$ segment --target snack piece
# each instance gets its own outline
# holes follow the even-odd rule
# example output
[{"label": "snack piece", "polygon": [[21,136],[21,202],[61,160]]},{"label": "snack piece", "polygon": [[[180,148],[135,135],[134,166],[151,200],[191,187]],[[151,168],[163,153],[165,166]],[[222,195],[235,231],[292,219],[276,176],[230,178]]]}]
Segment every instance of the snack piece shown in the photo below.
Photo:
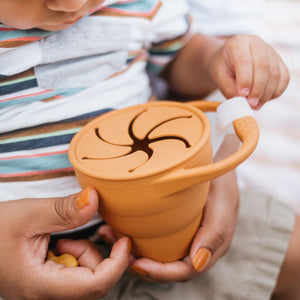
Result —
[{"label": "snack piece", "polygon": [[49,250],[47,254],[47,260],[51,260],[52,261],[59,264],[62,264],[68,267],[76,267],[78,266],[78,262],[76,258],[73,255],[69,254],[63,254],[59,256],[55,256],[51,250]]}]

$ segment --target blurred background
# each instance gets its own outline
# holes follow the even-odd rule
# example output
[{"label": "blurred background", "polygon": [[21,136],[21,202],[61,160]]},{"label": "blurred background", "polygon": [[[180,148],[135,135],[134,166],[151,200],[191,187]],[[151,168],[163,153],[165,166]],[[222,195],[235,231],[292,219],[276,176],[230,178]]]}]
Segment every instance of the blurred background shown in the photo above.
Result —
[{"label": "blurred background", "polygon": [[[274,47],[283,59],[290,70],[291,79],[288,88],[280,98],[269,102],[260,110],[255,112],[260,129],[260,140],[257,148],[247,161],[237,168],[239,184],[242,188],[261,189],[292,205],[300,215],[300,0],[208,0],[189,0],[197,31],[218,36],[228,36],[240,33],[249,34],[247,33],[257,34]],[[216,100],[224,99],[220,92],[214,92],[207,99]]]},{"label": "blurred background", "polygon": [[[258,34],[277,51],[286,64],[290,72],[291,79],[288,87],[281,97],[265,104],[259,111],[254,111],[260,130],[260,139],[256,149],[249,159],[237,168],[240,188],[245,188],[262,190],[293,206],[298,214],[300,214],[300,0],[207,0],[188,0],[194,21],[196,30],[205,34],[220,36],[228,36],[236,34]],[[225,100],[221,93],[217,91],[208,96],[207,100],[218,101]],[[157,85],[156,89],[161,92],[160,98],[165,100],[164,86]]]},{"label": "blurred background", "polygon": [[288,88],[281,97],[265,105],[260,111],[256,112],[256,116],[260,127],[261,134],[259,144],[253,155],[243,164],[238,169],[241,187],[258,188],[267,191],[295,207],[296,211],[300,214],[300,0],[263,0],[263,4],[261,18],[261,23],[258,29],[258,34],[274,47],[281,56],[287,65],[290,71],[291,79]]}]

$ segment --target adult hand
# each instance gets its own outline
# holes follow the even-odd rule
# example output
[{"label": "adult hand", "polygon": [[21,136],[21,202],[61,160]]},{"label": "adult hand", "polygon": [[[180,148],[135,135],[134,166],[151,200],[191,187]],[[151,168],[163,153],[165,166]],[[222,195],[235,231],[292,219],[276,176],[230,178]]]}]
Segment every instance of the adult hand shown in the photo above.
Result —
[{"label": "adult hand", "polygon": [[227,39],[225,43],[220,47],[210,59],[209,68],[213,80],[226,98],[231,98],[237,96],[242,96],[247,97],[249,104],[255,109],[259,109],[269,100],[279,97],[287,87],[290,78],[288,69],[280,57],[274,49],[258,36],[252,35],[237,35]]},{"label": "adult hand", "polygon": [[[212,181],[200,228],[194,238],[189,255],[181,260],[169,263],[162,263],[146,258],[140,258],[133,261],[128,272],[133,275],[146,280],[163,282],[178,281],[186,281],[196,276],[201,272],[206,271],[213,266],[216,261],[228,251],[234,231],[238,213],[239,201],[239,195],[235,171],[232,171]],[[215,158],[216,161],[228,156],[232,153],[234,143],[232,137],[227,137],[224,141],[220,149]],[[115,237],[110,227],[106,225],[100,227],[98,232],[105,241],[112,243],[115,241]],[[237,145],[238,141],[234,144]]]},{"label": "adult hand", "polygon": [[90,220],[98,209],[98,197],[95,191],[89,188],[76,195],[72,195],[64,198],[40,199],[26,199],[4,202],[0,203],[0,217],[1,221],[0,234],[0,296],[7,299],[92,299],[105,296],[127,268],[129,263],[130,240],[126,237],[117,241],[113,247],[109,258],[104,259],[94,246],[86,241],[67,241],[62,240],[59,244],[60,249],[64,249],[76,257],[81,267],[72,268],[46,260],[46,256],[51,232],[57,232],[81,226]]}]

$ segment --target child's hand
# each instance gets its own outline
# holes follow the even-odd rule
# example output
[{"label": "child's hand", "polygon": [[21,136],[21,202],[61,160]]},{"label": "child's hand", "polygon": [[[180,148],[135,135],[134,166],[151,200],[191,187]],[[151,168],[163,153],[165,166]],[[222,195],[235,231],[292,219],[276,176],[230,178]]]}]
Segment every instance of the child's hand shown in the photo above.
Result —
[{"label": "child's hand", "polygon": [[288,70],[280,57],[273,48],[257,36],[251,35],[238,35],[228,39],[218,51],[213,56],[210,61],[210,69],[212,78],[226,98],[231,98],[239,95],[247,97],[248,101],[252,108],[258,109],[268,101],[280,96],[286,88],[290,79]]},{"label": "child's hand", "polygon": [[110,257],[105,260],[92,244],[84,240],[73,241],[67,240],[60,240],[59,248],[75,256],[79,263],[80,267],[68,267],[46,259],[50,233],[74,228],[84,224],[93,217],[98,207],[98,198],[95,190],[87,189],[77,195],[73,195],[64,198],[42,199],[25,199],[0,203],[0,218],[1,222],[0,233],[0,295],[6,299],[92,299],[105,296],[127,268],[129,263],[130,240],[126,238],[119,239],[113,247]]}]

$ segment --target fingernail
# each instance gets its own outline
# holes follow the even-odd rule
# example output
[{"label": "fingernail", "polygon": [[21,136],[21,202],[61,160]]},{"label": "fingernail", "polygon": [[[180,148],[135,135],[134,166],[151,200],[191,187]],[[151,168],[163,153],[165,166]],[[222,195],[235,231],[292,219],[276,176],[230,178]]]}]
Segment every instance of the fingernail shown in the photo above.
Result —
[{"label": "fingernail", "polygon": [[91,188],[92,187],[87,187],[89,188],[86,188],[79,193],[76,199],[76,204],[78,209],[81,209],[89,204],[90,199],[89,199]]},{"label": "fingernail", "polygon": [[249,100],[248,98],[248,102],[252,107],[256,107],[259,102],[259,98],[250,98]]},{"label": "fingernail", "polygon": [[206,248],[200,248],[197,252],[192,261],[194,267],[196,271],[201,272],[199,271],[203,270],[209,261],[211,257],[211,252]]},{"label": "fingernail", "polygon": [[143,269],[135,265],[131,265],[130,268],[135,272],[140,275],[146,276],[148,275],[146,271]]},{"label": "fingernail", "polygon": [[250,91],[249,88],[244,88],[240,90],[240,95],[243,96],[248,96]]}]

